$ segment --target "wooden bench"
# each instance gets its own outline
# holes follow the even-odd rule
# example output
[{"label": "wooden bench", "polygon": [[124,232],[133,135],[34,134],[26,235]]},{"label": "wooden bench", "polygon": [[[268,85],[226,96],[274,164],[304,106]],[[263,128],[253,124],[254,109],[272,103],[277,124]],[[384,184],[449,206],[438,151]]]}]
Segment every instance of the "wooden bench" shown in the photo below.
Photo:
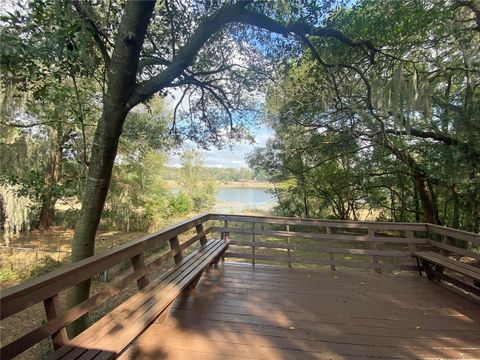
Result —
[{"label": "wooden bench", "polygon": [[71,340],[65,345],[49,356],[48,359],[113,359],[119,354],[161,314],[186,289],[194,287],[205,269],[212,264],[216,264],[228,246],[228,242],[221,240],[211,240],[185,258],[179,261],[175,267],[150,283],[136,294],[113,310],[86,330]]},{"label": "wooden bench", "polygon": [[[458,261],[449,258],[433,251],[418,251],[411,254],[417,258],[421,266],[421,271],[425,272],[429,280],[445,280],[470,292],[480,295],[480,290],[478,289],[480,286],[480,268]],[[447,269],[465,276],[473,280],[473,287],[443,273],[445,269]]]}]

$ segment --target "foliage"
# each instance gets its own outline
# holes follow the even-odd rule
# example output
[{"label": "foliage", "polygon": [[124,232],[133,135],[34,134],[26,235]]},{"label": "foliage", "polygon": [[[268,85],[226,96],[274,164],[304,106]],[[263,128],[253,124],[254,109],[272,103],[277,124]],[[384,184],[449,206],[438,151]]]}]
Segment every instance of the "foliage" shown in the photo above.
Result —
[{"label": "foliage", "polygon": [[[266,175],[262,172],[253,171],[248,168],[239,168],[209,167],[205,167],[204,171],[205,171],[207,177],[223,183],[228,182],[238,182],[255,180],[258,181],[266,181],[267,179]],[[181,169],[176,167],[169,167],[165,169],[165,180],[179,181],[181,178]]]},{"label": "foliage", "polygon": [[38,259],[33,262],[31,261],[25,261],[20,264],[18,263],[16,264],[10,263],[9,266],[2,266],[0,269],[0,281],[10,283],[19,283],[27,280],[50,272],[58,268],[64,264],[63,262],[56,260],[50,256],[44,255]]},{"label": "foliage", "polygon": [[166,187],[165,180],[171,178],[171,171],[165,165],[168,158],[166,152],[175,144],[169,141],[167,124],[170,120],[170,116],[163,101],[155,97],[144,109],[130,113],[119,148],[119,154],[108,197],[104,214],[103,225],[109,228],[116,228],[124,231],[154,229],[163,224],[163,220],[181,216],[191,212],[201,211],[210,208],[214,201],[214,182],[204,180],[209,177],[197,153],[189,151],[183,153],[182,167],[178,169],[180,190],[176,193]]},{"label": "foliage", "polygon": [[[251,155],[250,163],[254,168],[266,171],[272,179],[279,183],[277,190],[280,200],[280,210],[285,213],[305,216],[310,208],[317,210],[313,215],[355,219],[361,210],[379,210],[380,218],[404,221],[430,221],[477,232],[480,226],[479,199],[480,182],[478,169],[479,149],[478,107],[480,103],[478,83],[478,31],[472,28],[472,10],[446,2],[422,1],[400,1],[381,2],[364,0],[351,7],[345,7],[328,18],[328,24],[348,34],[370,39],[380,49],[372,61],[351,50],[348,46],[325,39],[311,39],[307,51],[300,60],[292,59],[286,68],[285,75],[278,75],[279,86],[270,87],[267,100],[268,120],[276,132],[275,139]],[[352,209],[347,213],[339,210],[338,204],[344,204],[339,208]]]},{"label": "foliage", "polygon": [[186,150],[182,155],[180,173],[181,171],[181,176],[179,184],[181,193],[192,202],[192,210],[198,212],[210,208],[215,203],[215,185],[211,178],[208,175],[203,164],[200,153],[193,150]]}]

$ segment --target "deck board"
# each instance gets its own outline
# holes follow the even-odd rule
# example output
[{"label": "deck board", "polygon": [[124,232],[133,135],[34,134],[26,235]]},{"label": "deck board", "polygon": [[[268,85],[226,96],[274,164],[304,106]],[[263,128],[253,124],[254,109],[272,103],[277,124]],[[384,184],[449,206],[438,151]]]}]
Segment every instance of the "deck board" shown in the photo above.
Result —
[{"label": "deck board", "polygon": [[480,309],[479,305],[445,288],[418,276],[397,276],[347,271],[320,271],[239,265],[227,263],[205,272],[195,291],[176,302],[164,322],[152,324],[122,355],[121,359],[347,359],[369,358],[396,359],[480,359]]}]

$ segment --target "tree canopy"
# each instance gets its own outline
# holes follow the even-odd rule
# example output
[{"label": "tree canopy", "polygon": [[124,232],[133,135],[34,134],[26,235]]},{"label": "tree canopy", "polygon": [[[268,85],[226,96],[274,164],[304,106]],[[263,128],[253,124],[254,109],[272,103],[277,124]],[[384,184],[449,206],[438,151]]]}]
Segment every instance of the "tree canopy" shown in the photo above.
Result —
[{"label": "tree canopy", "polygon": [[269,120],[276,132],[275,138],[263,149],[259,149],[250,156],[251,166],[270,172],[271,178],[279,182],[280,208],[285,214],[324,216],[332,216],[342,219],[357,219],[362,211],[380,210],[383,218],[399,221],[427,221],[477,231],[479,227],[479,123],[479,60],[477,52],[479,37],[471,9],[452,3],[393,1],[386,3],[362,1],[353,8],[344,8],[329,19],[330,24],[348,34],[367,36],[374,44],[382,44],[382,54],[376,57],[374,64],[362,58],[352,60],[350,48],[335,43],[331,45],[311,42],[307,53],[289,63],[279,85],[271,87],[268,98]]}]

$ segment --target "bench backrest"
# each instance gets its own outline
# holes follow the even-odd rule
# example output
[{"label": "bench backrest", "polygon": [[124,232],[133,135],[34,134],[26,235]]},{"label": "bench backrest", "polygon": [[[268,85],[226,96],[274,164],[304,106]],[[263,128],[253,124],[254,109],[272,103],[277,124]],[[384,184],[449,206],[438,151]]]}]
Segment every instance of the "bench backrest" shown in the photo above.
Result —
[{"label": "bench backrest", "polygon": [[468,257],[480,261],[480,235],[473,233],[455,229],[440,226],[431,224],[428,224],[428,230],[430,238],[429,243],[432,246],[438,249],[446,255],[456,255],[459,261],[461,257]]}]

